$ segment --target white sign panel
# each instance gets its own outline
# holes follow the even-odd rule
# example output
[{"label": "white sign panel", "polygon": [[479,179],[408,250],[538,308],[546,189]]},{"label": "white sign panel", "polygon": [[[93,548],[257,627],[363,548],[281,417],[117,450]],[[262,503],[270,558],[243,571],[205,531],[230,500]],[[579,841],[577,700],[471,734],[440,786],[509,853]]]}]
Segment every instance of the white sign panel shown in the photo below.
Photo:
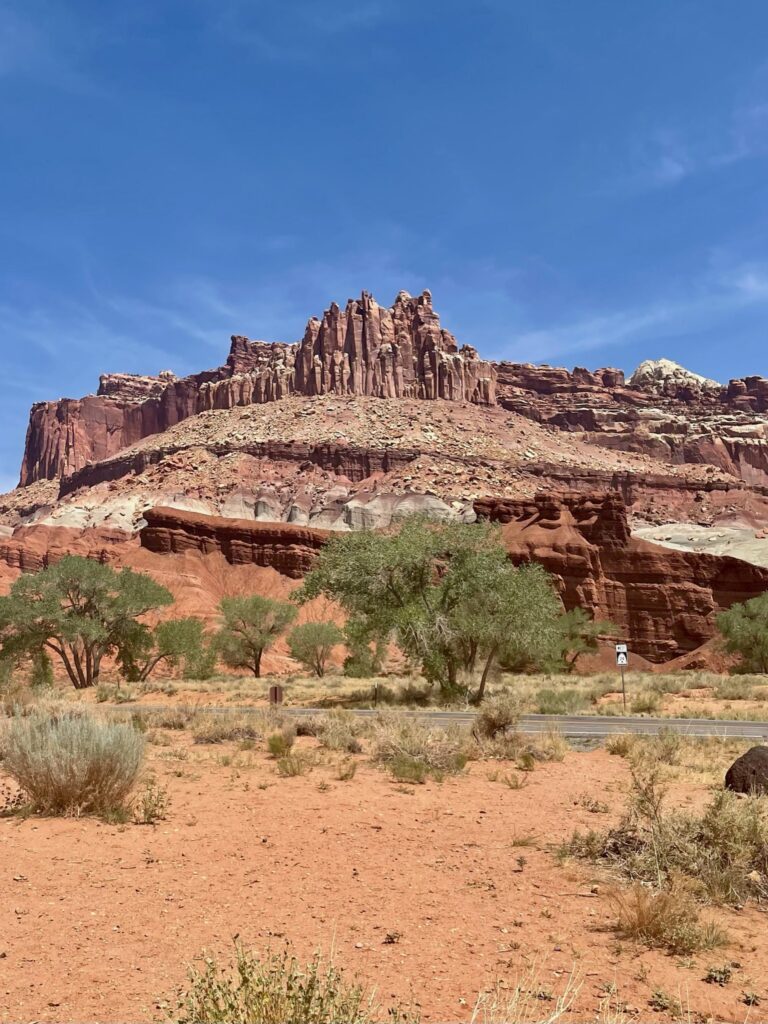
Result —
[{"label": "white sign panel", "polygon": [[616,659],[618,666],[623,667],[628,666],[628,654],[621,652],[617,652]]},{"label": "white sign panel", "polygon": [[614,646],[617,654],[628,654],[628,645],[625,643],[618,643]]}]

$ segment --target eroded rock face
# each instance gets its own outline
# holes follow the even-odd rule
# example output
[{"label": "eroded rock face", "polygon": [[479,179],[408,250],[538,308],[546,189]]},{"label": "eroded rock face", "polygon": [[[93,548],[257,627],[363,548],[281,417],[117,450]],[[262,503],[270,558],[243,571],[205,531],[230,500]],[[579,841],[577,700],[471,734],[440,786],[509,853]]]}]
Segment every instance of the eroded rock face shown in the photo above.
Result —
[{"label": "eroded rock face", "polygon": [[261,523],[195,514],[174,509],[156,508],[145,512],[146,527],[140,533],[141,545],[149,551],[162,554],[181,554],[188,551],[222,554],[231,565],[251,564],[273,568],[284,575],[293,578],[300,578],[308,571],[317,552],[326,542],[329,535],[327,531],[286,523]]},{"label": "eroded rock face", "polygon": [[736,760],[727,771],[725,778],[725,788],[738,793],[749,794],[768,794],[768,746],[756,746],[751,748]]},{"label": "eroded rock face", "polygon": [[348,302],[344,311],[334,302],[320,320],[311,318],[301,341],[295,344],[261,342],[233,335],[226,365],[179,380],[167,371],[155,378],[116,373],[102,376],[98,395],[36,404],[31,412],[20,479],[22,487],[36,480],[63,477],[117,454],[120,450],[201,412],[278,401],[294,393],[310,396],[330,394],[401,398],[440,399],[490,405],[495,403],[495,368],[470,346],[459,347],[454,337],[442,328],[428,291],[415,298],[401,291],[391,309],[380,307],[368,293]]},{"label": "eroded rock face", "polygon": [[718,611],[768,590],[768,570],[728,557],[665,549],[631,536],[624,503],[618,492],[601,493],[539,494],[532,500],[486,498],[474,502],[478,519],[501,523],[504,542],[515,562],[539,561],[555,578],[565,608],[581,607],[616,624],[633,652],[653,662],[667,661],[700,647],[715,634],[715,618]]},{"label": "eroded rock face", "polygon": [[593,372],[527,364],[500,363],[497,368],[497,400],[503,407],[535,421],[614,450],[640,453],[675,465],[694,464],[712,466],[753,486],[768,487],[768,421],[764,414],[768,409],[768,380],[756,376],[732,381],[725,387],[688,370],[671,361],[664,359],[642,363],[626,384],[622,371],[607,367]]},{"label": "eroded rock face", "polygon": [[719,396],[722,387],[719,383],[688,370],[676,362],[664,358],[657,360],[646,360],[639,365],[630,378],[629,386],[645,391],[684,401],[691,401],[707,394]]}]

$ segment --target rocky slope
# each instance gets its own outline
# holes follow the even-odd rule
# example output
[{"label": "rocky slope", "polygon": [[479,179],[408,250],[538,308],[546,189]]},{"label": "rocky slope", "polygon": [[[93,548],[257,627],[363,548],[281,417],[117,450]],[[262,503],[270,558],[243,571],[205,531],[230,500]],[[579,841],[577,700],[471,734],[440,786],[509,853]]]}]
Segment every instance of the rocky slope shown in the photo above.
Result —
[{"label": "rocky slope", "polygon": [[92,462],[103,460],[150,434],[161,433],[181,421],[202,412],[278,401],[292,394],[311,396],[328,394],[466,401],[489,405],[495,403],[494,368],[469,346],[459,348],[453,335],[441,328],[428,291],[415,298],[401,291],[391,309],[381,308],[367,292],[358,300],[350,300],[344,311],[334,302],[320,319],[310,318],[301,342],[294,344],[260,342],[233,335],[229,356],[224,366],[179,380],[168,371],[155,378],[118,374],[101,377],[98,395],[38,404],[32,408],[20,478],[20,485],[65,476]]},{"label": "rocky slope", "polygon": [[257,342],[235,335],[224,366],[179,380],[168,371],[155,378],[118,374],[102,377],[97,395],[33,406],[18,490],[0,500],[0,524],[38,523],[136,529],[145,510],[159,504],[210,514],[303,523],[331,529],[386,525],[393,516],[416,511],[473,518],[472,501],[484,494],[532,496],[540,487],[619,490],[636,520],[654,526],[673,521],[753,527],[768,524],[768,380],[755,376],[719,385],[666,360],[643,363],[627,382],[618,369],[589,370],[488,362],[441,327],[428,291],[415,298],[401,291],[391,308],[380,307],[369,294],[310,320],[301,341],[292,344]]}]

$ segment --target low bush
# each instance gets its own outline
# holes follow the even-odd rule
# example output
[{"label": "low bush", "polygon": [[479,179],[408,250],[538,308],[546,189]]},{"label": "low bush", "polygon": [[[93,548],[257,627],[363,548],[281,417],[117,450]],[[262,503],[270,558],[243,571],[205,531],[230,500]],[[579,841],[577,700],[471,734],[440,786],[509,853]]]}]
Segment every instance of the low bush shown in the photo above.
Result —
[{"label": "low bush", "polygon": [[364,723],[349,711],[341,710],[334,710],[322,716],[317,729],[315,735],[322,746],[330,750],[349,753],[358,753],[362,752],[362,746],[358,737],[363,730]]},{"label": "low bush", "polygon": [[634,747],[635,742],[635,738],[632,734],[626,733],[622,733],[608,736],[605,741],[605,749],[609,754],[619,756],[625,758],[629,756]]},{"label": "low bush", "polygon": [[384,1012],[375,1002],[374,994],[355,982],[349,982],[332,963],[324,963],[318,954],[308,965],[300,964],[289,951],[260,957],[236,944],[234,963],[222,967],[213,958],[205,957],[203,970],[190,970],[186,989],[180,993],[174,1019],[180,1024],[222,1024],[233,1020],[243,1024],[337,1024],[342,1021],[369,1024],[387,1017],[393,1024],[415,1024],[417,1018],[393,1007]]},{"label": "low bush", "polygon": [[516,732],[522,713],[522,704],[519,698],[512,694],[504,693],[495,695],[484,701],[479,710],[476,717],[473,730],[474,735],[480,740],[493,740],[501,736]]},{"label": "low bush", "polygon": [[744,677],[734,676],[735,677],[725,678],[718,682],[713,691],[713,695],[716,699],[723,700],[749,700],[755,698],[755,686],[750,680]]},{"label": "low bush", "polygon": [[632,714],[654,714],[660,709],[662,701],[661,695],[656,690],[649,690],[639,694],[632,700],[631,707]]},{"label": "low bush", "polygon": [[374,720],[372,733],[374,752],[374,760],[390,768],[396,764],[401,768],[406,764],[422,766],[426,774],[450,774],[462,771],[467,761],[466,738],[457,728],[445,729],[433,727],[414,718],[402,718],[397,715],[383,713]]},{"label": "low bush", "polygon": [[196,744],[212,744],[230,741],[238,741],[244,739],[261,739],[261,734],[257,717],[252,715],[237,715],[226,713],[201,714],[198,717],[193,728],[193,739]]},{"label": "low bush", "polygon": [[145,716],[147,727],[174,730],[182,730],[186,729],[192,720],[192,716],[187,712],[176,709],[166,709],[164,710],[150,713]]},{"label": "low bush", "polygon": [[627,892],[617,892],[613,898],[617,912],[617,928],[622,935],[642,942],[649,946],[663,948],[672,953],[686,955],[723,945],[729,940],[727,934],[713,922],[703,922],[697,903],[689,885],[682,879],[673,879],[669,887],[655,891],[637,882]]},{"label": "low bush", "polygon": [[153,779],[147,779],[143,789],[133,803],[133,819],[136,824],[153,824],[166,818],[170,804],[170,798],[167,790]]},{"label": "low bush", "polygon": [[[430,770],[424,762],[413,756],[403,753],[397,755],[388,762],[388,768],[396,782],[416,784],[424,784],[430,775]],[[433,768],[432,773],[440,780],[443,776],[442,772],[436,772]]]},{"label": "low bush", "polygon": [[141,767],[145,744],[144,737],[130,725],[112,722],[80,711],[62,709],[55,712],[39,709],[23,717],[15,715],[6,725],[0,738],[0,746],[5,770],[16,782],[28,798],[32,809],[43,813],[63,815],[77,815],[87,813],[110,814],[123,807],[137,779]]},{"label": "low bush", "polygon": [[280,776],[287,777],[298,777],[306,774],[314,768],[316,762],[315,758],[304,752],[296,752],[284,755],[277,760],[277,771]]},{"label": "low bush", "polygon": [[606,833],[574,834],[566,849],[577,855],[610,860],[630,878],[668,887],[676,877],[690,880],[694,894],[705,901],[736,906],[751,897],[768,898],[768,797],[741,798],[728,791],[719,791],[701,813],[665,809],[666,792],[658,760],[644,758],[631,762],[632,790],[629,804],[621,823]]},{"label": "low bush", "polygon": [[550,689],[545,687],[536,693],[534,699],[536,712],[540,714],[555,715],[563,715],[572,714],[587,707],[589,703],[588,695],[574,688]]},{"label": "low bush", "polygon": [[296,733],[294,729],[290,727],[284,727],[283,729],[268,736],[267,741],[267,746],[269,754],[276,758],[281,758],[289,754],[295,741]]}]

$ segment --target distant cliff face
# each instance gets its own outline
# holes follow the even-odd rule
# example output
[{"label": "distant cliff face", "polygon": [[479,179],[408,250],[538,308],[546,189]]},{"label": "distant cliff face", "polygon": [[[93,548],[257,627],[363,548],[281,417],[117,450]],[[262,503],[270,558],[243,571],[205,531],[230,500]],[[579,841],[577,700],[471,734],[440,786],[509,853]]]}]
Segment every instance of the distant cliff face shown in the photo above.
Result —
[{"label": "distant cliff face", "polygon": [[293,393],[309,396],[331,394],[399,398],[440,399],[490,405],[495,403],[495,368],[468,345],[459,349],[455,338],[442,328],[428,291],[415,298],[402,291],[391,308],[380,307],[367,292],[358,300],[350,300],[344,311],[334,302],[320,320],[311,318],[301,341],[295,344],[258,342],[234,335],[225,366],[177,380],[170,372],[153,378],[122,374],[103,375],[97,395],[36,404],[31,412],[20,479],[22,487],[39,479],[53,479],[73,473],[89,463],[102,460],[149,435],[158,433],[199,412],[277,401]]}]

